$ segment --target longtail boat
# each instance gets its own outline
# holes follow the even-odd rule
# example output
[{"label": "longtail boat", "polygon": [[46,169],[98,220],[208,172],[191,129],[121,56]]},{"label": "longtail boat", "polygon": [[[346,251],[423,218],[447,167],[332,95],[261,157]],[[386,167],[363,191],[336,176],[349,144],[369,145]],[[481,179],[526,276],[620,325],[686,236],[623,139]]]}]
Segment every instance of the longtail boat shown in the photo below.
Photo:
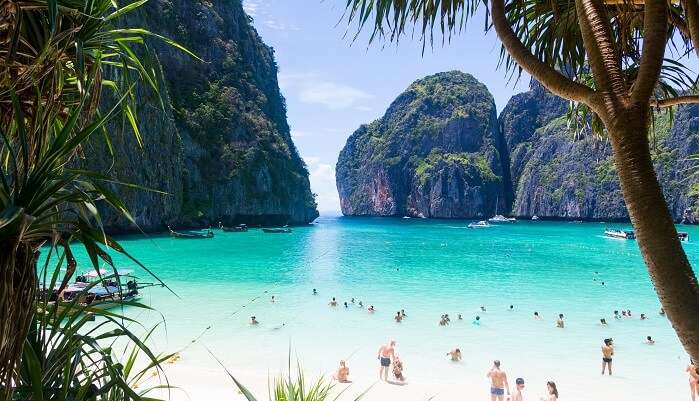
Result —
[{"label": "longtail boat", "polygon": [[169,225],[168,228],[172,237],[178,239],[206,239],[215,237],[213,232],[210,227],[206,233],[198,232],[177,232],[173,230]]},{"label": "longtail boat", "polygon": [[246,224],[240,224],[234,227],[225,227],[220,221],[219,223],[219,227],[222,231],[227,232],[247,232],[248,228]]}]

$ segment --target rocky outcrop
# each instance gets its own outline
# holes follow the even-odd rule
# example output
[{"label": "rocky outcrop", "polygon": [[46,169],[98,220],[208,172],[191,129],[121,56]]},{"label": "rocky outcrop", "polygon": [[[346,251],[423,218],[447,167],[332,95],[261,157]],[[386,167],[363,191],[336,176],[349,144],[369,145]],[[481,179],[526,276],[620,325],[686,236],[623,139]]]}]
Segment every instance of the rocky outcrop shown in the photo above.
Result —
[{"label": "rocky outcrop", "polygon": [[[240,0],[152,0],[128,17],[130,26],[141,26],[173,39],[205,60],[200,62],[161,41],[154,40],[149,43],[160,62],[162,79],[160,89],[164,105],[146,88],[139,89],[137,104],[143,147],[139,147],[131,132],[116,124],[112,127],[114,156],[110,155],[103,141],[95,141],[85,150],[87,163],[98,170],[108,172],[119,180],[140,185],[167,193],[146,192],[115,187],[140,226],[147,230],[162,230],[165,224],[195,226],[213,224],[221,220],[228,224],[243,222],[250,224],[305,224],[318,216],[306,169],[291,139],[286,117],[285,102],[279,90],[273,50],[262,42],[243,9]],[[136,227],[116,214],[105,210],[105,220],[110,231],[130,231]]]},{"label": "rocky outcrop", "polygon": [[342,210],[345,215],[414,216],[440,218],[459,218],[485,216],[494,213],[498,199],[505,205],[502,181],[502,167],[499,150],[505,144],[499,133],[494,102],[486,87],[469,74],[453,71],[429,76],[415,82],[391,104],[383,117],[367,125],[362,126],[350,136],[345,147],[340,154],[336,170],[336,177]]},{"label": "rocky outcrop", "polygon": [[[568,125],[568,102],[551,94],[536,81],[531,82],[529,91],[513,96],[501,113],[496,126],[492,98],[485,87],[468,74],[449,71],[417,81],[396,99],[382,118],[358,129],[349,139],[340,156],[337,166],[337,183],[343,213],[347,215],[414,216],[452,218],[492,216],[496,209],[524,219],[536,215],[543,218],[583,220],[628,220],[627,214],[608,139],[584,132],[575,135]],[[695,224],[699,219],[699,177],[694,173],[695,162],[691,156],[699,153],[699,105],[679,106],[673,117],[665,112],[654,115],[652,156],[671,211],[676,220]]]},{"label": "rocky outcrop", "polygon": [[[499,117],[501,129],[507,142],[512,186],[512,215],[528,218],[534,215],[547,218],[593,220],[627,220],[628,216],[616,172],[611,147],[607,139],[584,133],[577,136],[568,128],[566,115],[567,107],[565,101],[550,94],[537,83],[533,81],[530,91],[512,98]],[[699,150],[699,106],[681,106],[675,114],[674,123],[668,113],[655,114],[652,153],[658,175],[672,213],[677,221],[694,222],[697,205],[697,180],[691,173],[692,161],[688,158]]]}]

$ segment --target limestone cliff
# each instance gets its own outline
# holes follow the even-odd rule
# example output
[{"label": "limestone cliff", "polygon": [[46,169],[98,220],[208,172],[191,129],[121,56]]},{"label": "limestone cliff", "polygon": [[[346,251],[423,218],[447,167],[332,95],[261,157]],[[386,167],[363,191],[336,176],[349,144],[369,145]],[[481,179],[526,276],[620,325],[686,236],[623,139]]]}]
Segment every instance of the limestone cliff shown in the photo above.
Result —
[{"label": "limestone cliff", "polygon": [[347,215],[415,216],[441,218],[461,218],[491,215],[499,198],[504,206],[501,159],[498,149],[504,145],[497,126],[496,110],[492,96],[484,85],[468,74],[453,71],[433,75],[416,81],[391,104],[383,117],[367,125],[362,126],[351,135],[339,156],[336,179],[343,213]]},{"label": "limestone cliff", "polygon": [[[318,216],[306,168],[291,139],[287,122],[285,101],[279,90],[273,50],[264,44],[244,11],[240,0],[152,0],[128,17],[128,24],[145,28],[171,38],[191,50],[205,61],[200,62],[161,41],[153,40],[149,43],[160,63],[162,71],[161,91],[164,101],[163,108],[146,89],[140,89],[138,96],[138,111],[144,146],[138,147],[131,133],[116,124],[113,130],[115,158],[109,157],[103,142],[96,141],[85,151],[90,164],[122,180],[166,192],[168,195],[119,189],[139,225],[146,230],[162,230],[165,224],[195,226],[213,224],[220,220],[230,224],[241,222],[252,224],[301,224],[310,222]],[[112,213],[106,213],[107,227],[113,231],[130,231],[134,226]]]}]

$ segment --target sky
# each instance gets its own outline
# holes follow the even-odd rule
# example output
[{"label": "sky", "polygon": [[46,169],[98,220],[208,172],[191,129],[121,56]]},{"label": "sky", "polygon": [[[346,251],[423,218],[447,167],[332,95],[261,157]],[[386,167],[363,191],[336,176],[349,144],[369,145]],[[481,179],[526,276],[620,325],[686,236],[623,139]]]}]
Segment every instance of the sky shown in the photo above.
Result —
[{"label": "sky", "polygon": [[366,34],[353,41],[353,31],[348,32],[346,21],[341,21],[346,0],[244,0],[244,9],[254,20],[253,24],[266,44],[273,47],[279,68],[279,84],[287,103],[288,116],[292,137],[309,170],[312,191],[317,194],[318,209],[322,213],[336,213],[340,208],[335,182],[335,167],[337,158],[347,139],[359,126],[381,117],[391,102],[415,80],[441,71],[460,70],[471,74],[487,86],[494,97],[499,112],[512,95],[527,90],[529,78],[524,75],[518,82],[508,81],[504,69],[498,67],[500,44],[494,33],[484,34],[484,18],[482,12],[471,20],[467,29],[443,46],[440,37],[431,49],[428,45],[424,53],[419,37],[405,37],[397,44],[380,41],[370,44]]}]

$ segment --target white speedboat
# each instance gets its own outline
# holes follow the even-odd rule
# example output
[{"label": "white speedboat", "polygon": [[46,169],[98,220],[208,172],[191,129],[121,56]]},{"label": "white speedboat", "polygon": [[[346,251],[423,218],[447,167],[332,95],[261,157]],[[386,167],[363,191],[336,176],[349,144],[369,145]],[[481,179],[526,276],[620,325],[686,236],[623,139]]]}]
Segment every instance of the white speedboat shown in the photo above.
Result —
[{"label": "white speedboat", "polygon": [[511,218],[505,217],[502,215],[497,215],[487,220],[491,223],[512,223],[516,221],[516,219],[515,218]]},{"label": "white speedboat", "polygon": [[614,238],[625,239],[635,239],[635,234],[633,230],[629,230],[611,229],[605,228],[604,235],[608,237]]},{"label": "white speedboat", "polygon": [[479,221],[477,222],[473,222],[469,224],[468,223],[468,228],[489,228],[490,226],[490,224],[486,221]]},{"label": "white speedboat", "polygon": [[531,217],[531,220],[535,221],[540,219],[539,218],[537,215],[535,215]]}]

